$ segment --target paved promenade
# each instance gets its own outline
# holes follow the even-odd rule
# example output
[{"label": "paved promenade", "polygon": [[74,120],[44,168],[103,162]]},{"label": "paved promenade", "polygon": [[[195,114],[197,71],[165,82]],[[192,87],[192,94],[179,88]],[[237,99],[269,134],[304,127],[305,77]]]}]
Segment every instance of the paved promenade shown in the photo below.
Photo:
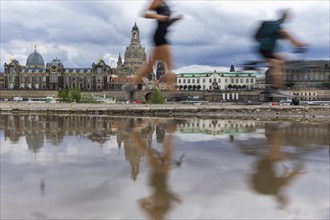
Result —
[{"label": "paved promenade", "polygon": [[91,114],[139,116],[146,116],[193,117],[230,118],[242,118],[266,119],[315,120],[330,121],[330,106],[282,106],[260,105],[241,105],[219,104],[196,105],[194,104],[166,104],[162,105],[126,104],[93,104],[71,103],[44,103],[8,102],[0,102],[0,113],[11,112],[30,112],[66,114],[76,113],[79,114]]}]

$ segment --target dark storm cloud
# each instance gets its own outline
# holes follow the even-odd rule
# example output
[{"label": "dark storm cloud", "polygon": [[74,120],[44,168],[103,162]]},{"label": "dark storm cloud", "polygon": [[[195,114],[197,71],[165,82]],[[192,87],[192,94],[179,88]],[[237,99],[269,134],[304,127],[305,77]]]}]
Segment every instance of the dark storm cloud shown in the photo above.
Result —
[{"label": "dark storm cloud", "polygon": [[[140,16],[142,8],[151,1],[3,1],[1,5],[1,66],[12,56],[24,64],[27,56],[33,51],[33,44],[38,43],[38,50],[48,62],[55,57],[61,59],[67,67],[88,67],[100,57],[109,59],[105,62],[114,62],[120,52],[123,57],[126,47],[130,44],[132,28],[136,22],[140,30],[140,37],[142,46],[146,47],[146,52],[150,54],[152,34],[155,22],[149,19],[145,19]],[[258,57],[254,52],[255,45],[252,40],[252,36],[260,20],[276,18],[275,11],[280,8],[291,8],[294,15],[291,21],[286,26],[298,37],[308,43],[311,47],[305,57],[311,59],[325,59],[329,57],[329,37],[330,33],[329,22],[329,11],[330,3],[325,1],[269,1],[265,2],[257,1],[168,1],[172,8],[174,14],[182,14],[184,19],[171,27],[169,39],[173,46],[176,68],[193,65],[228,66],[233,59],[236,64],[248,59],[254,59]]]},{"label": "dark storm cloud", "polygon": [[[232,60],[243,60],[253,57],[254,46],[252,40],[253,33],[257,26],[254,20],[252,20],[246,15],[237,16],[229,11],[220,12],[218,8],[208,8],[204,5],[205,9],[195,7],[187,8],[186,13],[187,15],[185,19],[182,23],[177,25],[177,30],[173,34],[174,52],[175,50],[176,61],[178,66],[195,64],[202,65],[207,65],[226,66],[230,65]],[[189,56],[185,56],[185,54],[189,54]]]}]

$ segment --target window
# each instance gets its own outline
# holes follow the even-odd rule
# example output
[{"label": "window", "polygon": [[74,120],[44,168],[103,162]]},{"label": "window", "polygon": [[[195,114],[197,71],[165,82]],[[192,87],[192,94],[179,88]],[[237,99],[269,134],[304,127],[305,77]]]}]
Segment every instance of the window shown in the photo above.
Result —
[{"label": "window", "polygon": [[184,78],[183,81],[184,85],[186,82],[186,80]]},{"label": "window", "polygon": [[243,79],[241,77],[240,82],[241,83],[243,83]]},{"label": "window", "polygon": [[203,81],[204,84],[206,82],[204,78]]},{"label": "window", "polygon": [[187,82],[190,83],[190,79],[188,79]]},{"label": "window", "polygon": [[225,82],[226,83],[228,83],[228,79],[226,77]]},{"label": "window", "polygon": [[234,83],[234,79],[231,79],[231,83]]},{"label": "window", "polygon": [[254,79],[250,79],[250,83],[254,83]]},{"label": "window", "polygon": [[192,83],[195,83],[195,79],[192,79]]},{"label": "window", "polygon": [[101,67],[97,67],[97,70],[96,70],[99,75],[102,71]]},{"label": "window", "polygon": [[212,83],[212,79],[209,79],[209,83]]},{"label": "window", "polygon": [[239,79],[236,79],[236,83],[239,83]]},{"label": "window", "polygon": [[198,79],[196,80],[199,85],[200,81],[200,80]]},{"label": "window", "polygon": [[178,79],[178,83],[181,83],[181,79]]},{"label": "window", "polygon": [[246,79],[246,83],[249,83],[249,79]]},{"label": "window", "polygon": [[51,76],[50,79],[50,81],[55,82],[57,81],[57,76]]},{"label": "window", "polygon": [[221,83],[221,79],[219,77],[218,82],[219,83]]}]

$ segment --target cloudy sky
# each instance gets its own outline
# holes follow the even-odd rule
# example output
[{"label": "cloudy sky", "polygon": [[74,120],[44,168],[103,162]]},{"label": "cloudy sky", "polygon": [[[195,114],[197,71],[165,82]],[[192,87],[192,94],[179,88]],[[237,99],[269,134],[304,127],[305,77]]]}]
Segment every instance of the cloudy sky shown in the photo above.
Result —
[{"label": "cloudy sky", "polygon": [[[57,57],[62,61],[65,67],[89,67],[101,57],[110,66],[115,67],[119,52],[123,57],[126,47],[130,44],[131,30],[136,22],[140,30],[141,45],[145,47],[148,55],[152,47],[151,37],[155,24],[153,20],[141,18],[141,10],[148,5],[150,1],[128,0],[106,0],[102,1],[94,0],[74,1],[70,0],[44,1],[33,0],[29,1],[1,0],[1,71],[3,71],[3,63],[8,63],[11,57],[17,59],[21,64],[25,65],[28,55],[34,51],[34,44],[38,45],[37,50],[43,57],[46,63]],[[293,16],[285,26],[298,38],[310,45],[308,52],[303,55],[290,55],[289,59],[329,59],[330,51],[329,40],[330,32],[330,2],[326,0],[296,0],[292,1],[272,0],[241,1],[207,0],[173,0],[168,2],[174,14],[182,14],[185,19],[172,27],[169,38],[173,46],[173,50],[176,72],[199,71],[228,70],[231,63],[238,64],[258,57],[253,51],[255,45],[251,37],[257,27],[260,20],[276,18],[278,9],[290,8]],[[280,47],[282,51],[290,52],[288,45],[284,43]]]}]

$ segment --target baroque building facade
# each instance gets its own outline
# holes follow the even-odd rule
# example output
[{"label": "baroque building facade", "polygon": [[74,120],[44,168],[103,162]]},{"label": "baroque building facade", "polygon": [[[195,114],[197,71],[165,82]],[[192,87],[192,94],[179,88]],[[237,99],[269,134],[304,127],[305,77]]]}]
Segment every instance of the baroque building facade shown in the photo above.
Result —
[{"label": "baroque building facade", "polygon": [[287,85],[289,87],[295,89],[330,89],[330,60],[311,60],[305,61],[299,60],[301,61],[290,61],[286,62],[283,68],[283,80]]},{"label": "baroque building facade", "polygon": [[4,72],[0,76],[0,89],[17,90],[55,90],[73,88],[77,88],[83,91],[93,91],[116,90],[120,90],[122,85],[128,82],[137,69],[146,63],[146,55],[145,48],[140,45],[140,31],[136,24],[132,27],[131,36],[131,40],[130,44],[126,49],[124,63],[119,53],[117,68],[112,68],[101,59],[99,58],[97,62],[92,64],[90,68],[73,68],[65,66],[60,59],[56,58],[50,62],[45,64],[44,60],[41,54],[37,52],[36,48],[28,57],[25,65],[21,65],[16,59],[11,59],[9,63],[4,63]]},{"label": "baroque building facade", "polygon": [[179,73],[177,76],[177,85],[178,89],[183,90],[199,90],[203,91],[216,90],[230,90],[235,89],[243,90],[251,89],[256,83],[256,76],[254,72],[249,72],[235,71],[233,65],[231,67],[231,72],[219,72],[213,71],[215,72],[195,73]]},{"label": "baroque building facade", "polygon": [[20,64],[17,60],[11,60],[9,64],[5,63],[4,66],[4,89],[27,90],[54,90],[72,88],[77,88],[83,91],[90,91],[107,90],[111,89],[111,85],[112,77],[115,77],[115,71],[100,58],[97,63],[92,64],[91,68],[66,68],[62,62],[58,58],[53,59],[50,63],[44,64],[43,57],[35,50],[28,58],[25,66]]},{"label": "baroque building facade", "polygon": [[124,61],[123,63],[120,53],[119,55],[117,63],[117,67],[116,69],[120,77],[130,77],[135,74],[136,71],[142,66],[146,64],[147,58],[146,60],[146,55],[145,48],[141,46],[140,39],[140,31],[138,27],[135,22],[135,24],[131,31],[131,40],[130,44],[126,49],[124,57]]}]

